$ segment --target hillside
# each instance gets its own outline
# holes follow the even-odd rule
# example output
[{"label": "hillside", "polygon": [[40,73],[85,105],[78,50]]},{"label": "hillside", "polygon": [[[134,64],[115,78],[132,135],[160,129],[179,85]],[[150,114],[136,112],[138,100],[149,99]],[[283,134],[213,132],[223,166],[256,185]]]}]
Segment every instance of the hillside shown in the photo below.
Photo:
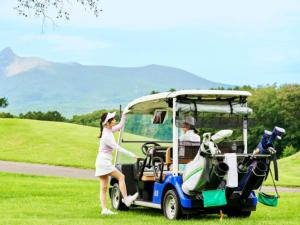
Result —
[{"label": "hillside", "polygon": [[76,63],[60,63],[50,62],[40,58],[32,57],[21,57],[16,55],[9,47],[0,52],[0,96],[4,96],[8,98],[10,105],[4,110],[9,112],[16,113],[41,110],[42,111],[57,110],[69,117],[75,114],[81,114],[104,108],[118,108],[119,104],[125,105],[130,101],[138,97],[149,94],[152,90],[161,91],[167,91],[171,88],[179,89],[207,89],[215,87],[229,87],[230,85],[212,82],[199,76],[181,69],[157,65],[150,65],[139,67],[131,67],[87,66]]},{"label": "hillside", "polygon": [[[295,186],[300,187],[300,152],[297,153],[291,156],[281,159],[278,161],[279,173],[279,180],[278,185],[281,186]],[[267,183],[269,185],[273,185],[271,180],[269,176]],[[273,167],[273,163],[271,167],[272,169]]]},{"label": "hillside", "polygon": [[[16,161],[58,165],[71,166],[85,168],[94,168],[94,164],[98,149],[99,138],[97,138],[99,134],[99,129],[91,127],[71,124],[67,123],[52,122],[20,119],[0,119],[0,160]],[[139,147],[134,144],[128,144],[126,148],[139,154],[140,154]],[[131,135],[129,134],[125,134],[125,138]]]},{"label": "hillside", "polygon": [[[97,128],[66,123],[41,121],[20,119],[0,119],[0,160],[28,162],[79,167],[84,168],[94,168],[95,158],[97,154],[99,129]],[[279,168],[279,176],[280,180],[277,185],[286,186],[300,186],[300,151],[298,153],[289,157],[278,160]],[[135,152],[137,155],[142,156],[140,149],[142,143],[127,143],[124,147],[129,150]],[[125,133],[123,138],[128,139],[136,138],[135,140],[141,139],[145,140],[145,138]],[[122,154],[122,159],[129,161],[130,159]],[[271,185],[270,178],[266,184]]]}]

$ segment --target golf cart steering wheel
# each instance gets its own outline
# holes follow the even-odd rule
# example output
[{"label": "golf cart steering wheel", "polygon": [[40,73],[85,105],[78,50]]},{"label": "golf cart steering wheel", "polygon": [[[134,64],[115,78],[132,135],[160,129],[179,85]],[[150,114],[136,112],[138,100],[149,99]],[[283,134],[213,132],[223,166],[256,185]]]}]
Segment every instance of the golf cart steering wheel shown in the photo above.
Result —
[{"label": "golf cart steering wheel", "polygon": [[143,144],[141,148],[142,151],[144,155],[147,155],[148,154],[148,150],[151,148],[157,147],[161,146],[157,143],[155,142],[147,142]]}]

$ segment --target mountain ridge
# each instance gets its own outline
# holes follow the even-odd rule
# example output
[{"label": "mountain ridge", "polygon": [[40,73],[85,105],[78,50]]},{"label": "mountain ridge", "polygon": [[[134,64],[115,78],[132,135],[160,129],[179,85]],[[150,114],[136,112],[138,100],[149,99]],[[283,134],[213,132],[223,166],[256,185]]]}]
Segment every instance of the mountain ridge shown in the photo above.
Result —
[{"label": "mountain ridge", "polygon": [[[220,87],[231,87],[231,85],[213,82],[182,69],[166,66],[154,64],[138,67],[120,67],[96,65],[83,65],[79,63],[63,63],[51,62],[40,58],[32,57],[18,57],[9,47],[0,52],[0,96],[8,97],[9,105],[4,111],[15,113],[20,113],[30,111],[39,111],[57,110],[68,117],[74,114],[81,114],[104,108],[117,108],[120,104],[125,105],[130,101],[138,97],[149,94],[152,90],[159,91],[168,91],[171,87],[177,90],[186,89],[206,89]],[[25,62],[32,62],[31,59],[42,59],[35,64],[31,64],[21,63],[17,69],[15,74],[7,74],[8,68],[15,66],[16,58],[20,58]]]}]

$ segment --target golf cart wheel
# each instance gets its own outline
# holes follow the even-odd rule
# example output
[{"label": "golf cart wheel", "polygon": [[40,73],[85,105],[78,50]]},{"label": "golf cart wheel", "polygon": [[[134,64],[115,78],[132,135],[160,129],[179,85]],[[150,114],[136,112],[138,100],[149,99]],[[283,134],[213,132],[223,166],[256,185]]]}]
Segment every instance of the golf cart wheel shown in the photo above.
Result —
[{"label": "golf cart wheel", "polygon": [[227,212],[227,216],[229,217],[244,218],[250,217],[251,213],[251,211],[230,211],[232,212]]},{"label": "golf cart wheel", "polygon": [[120,191],[118,183],[115,183],[112,188],[111,193],[111,203],[113,208],[117,210],[124,210],[128,209],[126,205],[121,201],[122,199],[121,191]]},{"label": "golf cart wheel", "polygon": [[179,199],[174,189],[167,191],[164,197],[163,204],[163,211],[166,218],[172,220],[179,219],[182,215],[182,210]]}]

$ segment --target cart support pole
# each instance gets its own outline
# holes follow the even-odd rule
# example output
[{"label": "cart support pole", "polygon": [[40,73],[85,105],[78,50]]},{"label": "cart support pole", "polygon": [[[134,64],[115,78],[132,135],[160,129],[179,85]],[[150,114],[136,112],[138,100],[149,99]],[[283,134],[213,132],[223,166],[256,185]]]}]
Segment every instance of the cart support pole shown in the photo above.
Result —
[{"label": "cart support pole", "polygon": [[248,152],[248,147],[247,149],[248,142],[247,144],[248,136],[248,117],[246,116],[244,116],[243,121],[243,134],[244,150],[244,154],[247,154]]},{"label": "cart support pole", "polygon": [[176,107],[177,109],[176,102],[176,98],[173,98],[173,175],[176,176],[178,175],[178,129],[176,125]]},{"label": "cart support pole", "polygon": [[[121,146],[122,139],[123,137],[124,127],[120,130],[118,140],[118,145]],[[114,162],[114,165],[119,164],[120,159],[120,155],[119,151],[116,151]],[[122,105],[120,105],[119,108],[120,112],[119,110],[120,114],[120,118],[121,120],[122,112]]]}]

